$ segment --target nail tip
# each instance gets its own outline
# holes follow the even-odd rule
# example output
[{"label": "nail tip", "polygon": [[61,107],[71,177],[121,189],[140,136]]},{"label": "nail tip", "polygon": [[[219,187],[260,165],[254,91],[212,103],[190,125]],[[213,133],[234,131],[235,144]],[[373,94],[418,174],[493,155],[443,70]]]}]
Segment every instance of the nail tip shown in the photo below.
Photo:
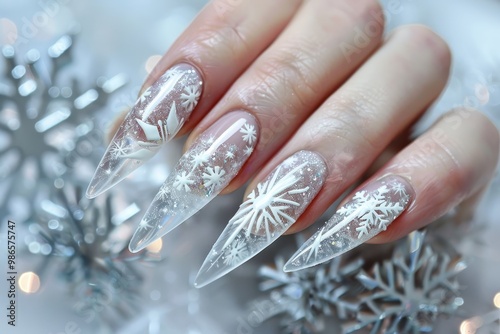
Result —
[{"label": "nail tip", "polygon": [[129,244],[128,248],[131,253],[137,253],[144,249],[151,244],[151,242],[147,243],[145,243],[135,242],[133,239]]},{"label": "nail tip", "polygon": [[194,287],[199,289],[204,287],[209,284],[213,282],[215,280],[212,280],[200,279],[199,272],[198,275],[195,279],[193,285]]},{"label": "nail tip", "polygon": [[96,196],[92,193],[87,190],[85,194],[86,198],[89,199],[94,199]]},{"label": "nail tip", "polygon": [[139,252],[147,247],[153,242],[158,238],[156,238],[149,237],[146,239],[147,235],[138,236],[138,231],[136,231],[133,236],[130,242],[129,243],[129,248],[130,252],[135,253]]},{"label": "nail tip", "polygon": [[205,265],[206,264],[202,265],[202,266],[195,279],[194,284],[197,288],[201,288],[206,286],[210,284],[223,277],[237,267],[232,268],[226,267],[225,269],[224,267],[222,271],[216,271],[214,272],[209,269],[211,268],[205,269],[204,270]]},{"label": "nail tip", "polygon": [[309,266],[302,264],[295,265],[292,263],[296,260],[295,258],[291,258],[283,267],[282,271],[286,273],[295,272],[304,269],[308,268]]},{"label": "nail tip", "polygon": [[105,192],[105,190],[103,191],[99,189],[100,190],[96,190],[95,187],[93,180],[89,183],[89,184],[87,189],[85,195],[88,199],[92,199],[95,198]]}]

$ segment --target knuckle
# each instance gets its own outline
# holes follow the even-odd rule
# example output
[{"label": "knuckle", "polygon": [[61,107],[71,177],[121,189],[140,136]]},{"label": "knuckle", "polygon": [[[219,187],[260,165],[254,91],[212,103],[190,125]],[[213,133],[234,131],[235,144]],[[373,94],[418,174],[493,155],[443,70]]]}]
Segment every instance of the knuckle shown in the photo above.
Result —
[{"label": "knuckle", "polygon": [[417,161],[417,165],[421,166],[428,170],[438,171],[429,186],[437,188],[441,188],[442,200],[444,202],[449,201],[450,198],[458,197],[462,197],[465,192],[467,192],[471,181],[470,169],[458,161],[454,153],[456,149],[456,143],[453,143],[447,135],[445,131],[440,128],[435,128],[427,134],[425,139],[421,142],[411,159]]},{"label": "knuckle", "polygon": [[273,107],[284,106],[292,111],[297,111],[309,106],[311,98],[317,90],[315,83],[319,82],[318,76],[315,71],[311,63],[314,56],[302,46],[307,42],[300,43],[301,47],[291,46],[277,51],[255,70],[255,74],[256,82],[255,87],[256,91],[255,95],[257,100],[272,105]]},{"label": "knuckle", "polygon": [[380,139],[383,135],[381,132],[385,126],[380,126],[381,122],[379,113],[377,112],[385,94],[381,92],[375,87],[361,87],[361,86],[351,91],[344,91],[335,95],[324,104],[325,117],[328,121],[328,125],[333,131],[332,132],[355,144],[360,149],[365,152],[378,152],[383,143]]},{"label": "knuckle", "polygon": [[451,52],[449,47],[445,40],[427,26],[419,24],[410,24],[396,29],[395,33],[401,36],[404,40],[409,41],[418,48],[430,50],[434,53],[436,60],[440,62],[444,68],[449,68],[451,61]]},{"label": "knuckle", "polygon": [[485,153],[496,161],[498,158],[500,146],[500,134],[498,129],[492,121],[482,112],[476,109],[463,107],[459,107],[448,112],[442,117],[449,127],[458,127],[462,125],[469,127],[464,132],[472,133],[476,135],[471,139],[476,139],[479,147],[483,147]]},{"label": "knuckle", "polygon": [[385,21],[384,13],[379,1],[375,0],[351,0],[353,1],[335,0],[332,5],[332,0],[316,0],[318,15],[324,16],[327,18],[321,22],[330,23],[330,27],[337,28],[340,21],[350,26],[356,25],[361,27],[364,30],[369,29],[374,36],[381,37],[384,31]]},{"label": "knuckle", "polygon": [[215,60],[220,58],[221,54],[231,54],[236,55],[243,54],[249,50],[246,38],[240,30],[238,26],[223,20],[222,21],[211,25],[207,23],[197,34],[195,38],[181,48],[181,53],[185,55],[185,58],[193,61],[197,63],[211,63],[210,59]]}]

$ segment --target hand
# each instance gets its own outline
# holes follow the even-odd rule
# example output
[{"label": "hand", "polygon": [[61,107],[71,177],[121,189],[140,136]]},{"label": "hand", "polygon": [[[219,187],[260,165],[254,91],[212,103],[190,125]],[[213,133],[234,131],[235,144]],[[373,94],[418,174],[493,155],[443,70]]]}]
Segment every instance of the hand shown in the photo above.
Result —
[{"label": "hand", "polygon": [[341,0],[215,0],[206,7],[161,60],[146,81],[140,98],[123,121],[104,156],[88,189],[88,196],[94,197],[113,186],[155,154],[160,146],[173,138],[190,132],[185,153],[154,199],[131,241],[130,251],[138,251],[185,221],[221,192],[232,192],[253,177],[243,203],[213,247],[199,273],[196,284],[202,286],[225,274],[257,254],[284,233],[292,233],[308,227],[347,189],[365,179],[345,200],[331,219],[296,252],[284,270],[296,270],[320,263],[347,251],[366,241],[389,242],[428,224],[464,200],[479,193],[492,177],[498,159],[499,137],[497,129],[480,112],[462,108],[448,113],[412,142],[408,137],[408,129],[440,94],[447,81],[450,65],[450,52],[445,42],[428,28],[414,25],[398,28],[383,39],[383,15],[376,0],[345,1]]}]

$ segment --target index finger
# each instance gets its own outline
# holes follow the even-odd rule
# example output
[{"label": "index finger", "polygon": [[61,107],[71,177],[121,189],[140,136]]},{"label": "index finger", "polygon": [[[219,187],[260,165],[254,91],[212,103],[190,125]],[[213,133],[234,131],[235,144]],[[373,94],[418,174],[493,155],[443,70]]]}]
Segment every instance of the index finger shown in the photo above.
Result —
[{"label": "index finger", "polygon": [[209,3],[161,59],[144,83],[142,91],[152,84],[173,65],[180,62],[190,63],[199,69],[204,79],[204,92],[196,111],[179,133],[181,135],[191,130],[198,122],[222,96],[236,79],[254,60],[261,52],[267,48],[284,28],[297,10],[302,0],[255,0],[251,1],[239,0],[217,0]]}]

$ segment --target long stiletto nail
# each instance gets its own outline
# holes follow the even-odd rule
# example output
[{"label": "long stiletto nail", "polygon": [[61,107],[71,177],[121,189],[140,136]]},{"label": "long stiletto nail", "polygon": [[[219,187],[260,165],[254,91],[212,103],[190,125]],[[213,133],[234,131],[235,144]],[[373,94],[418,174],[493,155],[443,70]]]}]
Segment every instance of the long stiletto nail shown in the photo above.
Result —
[{"label": "long stiletto nail", "polygon": [[179,225],[206,205],[224,189],[237,174],[256,146],[259,130],[256,120],[249,112],[237,111],[226,114],[202,134],[198,138],[192,146],[182,157],[157,194],[141,222],[130,243],[129,248],[132,252],[137,252]]},{"label": "long stiletto nail", "polygon": [[87,189],[87,196],[92,199],[115,185],[156,154],[162,144],[171,140],[181,128],[196,106],[202,91],[202,78],[196,69],[188,64],[179,64],[172,67],[141,95],[122,123],[108,147]]},{"label": "long stiletto nail", "polygon": [[414,197],[413,189],[407,180],[399,176],[389,175],[367,185],[356,193],[350,201],[340,208],[324,226],[302,245],[299,249],[285,265],[284,271],[293,271],[302,269],[322,263],[350,250],[372,238],[379,233],[383,231],[407,208]]},{"label": "long stiletto nail", "polygon": [[219,278],[245,262],[267,247],[286,231],[304,211],[320,190],[326,178],[326,165],[322,158],[316,153],[308,151],[299,151],[285,160],[277,167],[249,194],[214,245],[204,262],[195,281],[195,286],[201,287]]}]

